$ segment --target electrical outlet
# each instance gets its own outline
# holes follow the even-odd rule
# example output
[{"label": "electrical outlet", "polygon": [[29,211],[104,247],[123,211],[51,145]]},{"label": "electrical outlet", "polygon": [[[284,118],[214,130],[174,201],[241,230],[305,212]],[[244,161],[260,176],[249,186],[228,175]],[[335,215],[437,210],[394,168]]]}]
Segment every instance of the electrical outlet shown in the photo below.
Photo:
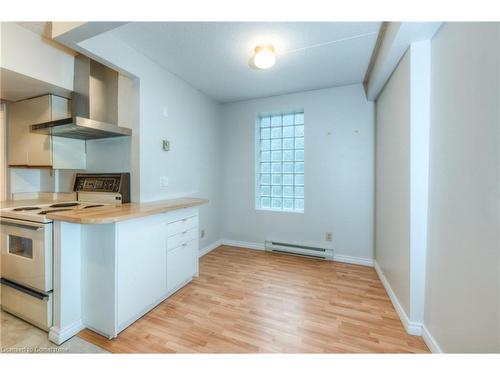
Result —
[{"label": "electrical outlet", "polygon": [[325,235],[325,240],[328,241],[332,241],[332,232],[326,232]]},{"label": "electrical outlet", "polygon": [[160,187],[167,187],[169,183],[169,181],[168,176],[160,176]]},{"label": "electrical outlet", "polygon": [[200,234],[200,238],[204,238],[205,236],[205,231],[206,230],[202,229]]}]

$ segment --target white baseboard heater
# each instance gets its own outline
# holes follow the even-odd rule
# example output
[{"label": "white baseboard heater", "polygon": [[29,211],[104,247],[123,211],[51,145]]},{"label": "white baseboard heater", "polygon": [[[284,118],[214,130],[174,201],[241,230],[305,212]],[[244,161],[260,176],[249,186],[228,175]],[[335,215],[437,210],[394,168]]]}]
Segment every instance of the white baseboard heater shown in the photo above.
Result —
[{"label": "white baseboard heater", "polygon": [[315,247],[279,242],[271,241],[265,241],[265,250],[272,252],[293,255],[328,260],[333,260],[333,249],[330,249]]}]

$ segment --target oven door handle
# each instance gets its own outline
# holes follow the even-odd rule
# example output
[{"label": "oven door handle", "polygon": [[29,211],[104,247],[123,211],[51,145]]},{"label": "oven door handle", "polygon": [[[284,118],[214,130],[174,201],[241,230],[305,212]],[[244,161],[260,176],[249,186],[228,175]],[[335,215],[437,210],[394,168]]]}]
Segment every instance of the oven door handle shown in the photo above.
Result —
[{"label": "oven door handle", "polygon": [[19,291],[20,292],[27,294],[31,296],[40,300],[47,300],[50,298],[47,294],[35,291],[31,289],[18,284],[10,281],[3,278],[0,278],[0,284],[2,284]]},{"label": "oven door handle", "polygon": [[30,230],[38,231],[44,229],[44,225],[42,224],[30,223],[29,224],[25,221],[18,220],[12,219],[2,218],[1,217],[0,222],[1,225],[12,226]]}]

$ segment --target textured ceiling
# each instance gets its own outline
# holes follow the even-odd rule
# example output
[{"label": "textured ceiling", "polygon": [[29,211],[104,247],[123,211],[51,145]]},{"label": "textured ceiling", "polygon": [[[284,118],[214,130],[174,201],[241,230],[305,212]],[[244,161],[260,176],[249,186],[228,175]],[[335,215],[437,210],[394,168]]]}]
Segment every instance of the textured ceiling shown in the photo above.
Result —
[{"label": "textured ceiling", "polygon": [[[317,22],[274,22],[270,23],[254,22],[131,22],[110,32],[143,54],[186,81],[209,96],[221,102],[229,102],[247,99],[315,89],[359,83],[363,81],[377,38],[380,23],[366,22],[333,22],[329,23]],[[249,60],[256,45],[263,42],[270,42],[277,48],[277,64],[269,70],[257,70],[249,67]],[[315,45],[320,45],[313,48],[307,48]]]}]

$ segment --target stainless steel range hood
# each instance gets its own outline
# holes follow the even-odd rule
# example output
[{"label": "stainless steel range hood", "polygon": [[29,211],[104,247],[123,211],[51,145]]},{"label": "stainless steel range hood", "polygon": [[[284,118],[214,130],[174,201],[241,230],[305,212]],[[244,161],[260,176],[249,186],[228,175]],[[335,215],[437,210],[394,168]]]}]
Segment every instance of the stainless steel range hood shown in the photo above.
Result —
[{"label": "stainless steel range hood", "polygon": [[74,78],[74,91],[72,101],[72,117],[43,123],[31,125],[31,131],[61,137],[81,139],[85,140],[127,136],[132,135],[132,129],[116,125],[118,121],[118,91],[119,73],[83,55],[79,55],[75,57]]},{"label": "stainless steel range hood", "polygon": [[121,127],[103,122],[77,116],[76,117],[36,124],[31,127],[32,131],[62,137],[86,140],[125,136],[130,136],[132,133],[132,129]]}]

